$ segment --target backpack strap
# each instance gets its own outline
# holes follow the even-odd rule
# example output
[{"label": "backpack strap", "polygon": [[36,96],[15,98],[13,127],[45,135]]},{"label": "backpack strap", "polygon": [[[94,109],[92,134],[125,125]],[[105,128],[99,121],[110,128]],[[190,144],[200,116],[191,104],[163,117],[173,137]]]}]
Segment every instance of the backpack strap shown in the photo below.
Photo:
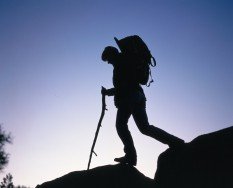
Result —
[{"label": "backpack strap", "polygon": [[149,65],[150,65],[149,68],[149,70],[150,80],[148,84],[145,85],[148,87],[150,87],[150,84],[154,82],[152,75],[150,66],[155,67],[156,66],[156,62],[155,58],[151,55],[151,58],[152,60]]},{"label": "backpack strap", "polygon": [[154,82],[151,72],[150,66],[149,69],[150,80],[148,84],[145,85],[148,87],[150,87],[150,84]]},{"label": "backpack strap", "polygon": [[152,61],[150,64],[153,68],[154,67],[156,66],[156,61],[154,57],[152,56],[151,55]]}]

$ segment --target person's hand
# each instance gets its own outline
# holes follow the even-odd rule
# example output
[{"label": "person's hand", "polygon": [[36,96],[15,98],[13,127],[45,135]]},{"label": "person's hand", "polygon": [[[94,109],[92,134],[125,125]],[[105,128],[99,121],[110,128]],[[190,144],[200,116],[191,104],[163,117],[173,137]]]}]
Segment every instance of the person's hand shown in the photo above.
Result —
[{"label": "person's hand", "polygon": [[103,95],[107,95],[107,89],[102,86],[101,93]]}]

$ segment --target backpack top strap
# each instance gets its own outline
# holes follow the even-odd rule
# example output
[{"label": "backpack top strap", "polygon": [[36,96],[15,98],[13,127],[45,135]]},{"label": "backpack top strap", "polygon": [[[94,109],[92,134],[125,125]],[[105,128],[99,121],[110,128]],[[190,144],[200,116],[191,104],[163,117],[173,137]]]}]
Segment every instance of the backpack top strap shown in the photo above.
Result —
[{"label": "backpack top strap", "polygon": [[151,55],[152,61],[150,64],[153,68],[154,67],[156,66],[156,61],[154,57],[152,56]]}]

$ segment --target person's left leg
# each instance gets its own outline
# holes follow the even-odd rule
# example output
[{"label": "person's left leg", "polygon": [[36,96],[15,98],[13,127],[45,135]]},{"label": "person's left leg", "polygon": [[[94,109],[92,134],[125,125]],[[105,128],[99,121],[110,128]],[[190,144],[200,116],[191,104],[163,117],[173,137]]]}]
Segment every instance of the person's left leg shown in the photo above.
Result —
[{"label": "person's left leg", "polygon": [[137,159],[136,152],[131,134],[128,128],[128,120],[131,115],[131,108],[130,108],[126,106],[122,106],[118,107],[116,122],[116,126],[117,132],[120,138],[124,145],[124,149],[125,155],[124,157],[116,158],[115,161],[118,162],[123,163],[127,163],[132,165],[136,165]]},{"label": "person's left leg", "polygon": [[147,115],[146,110],[146,104],[145,100],[142,99],[139,103],[136,103],[133,109],[132,114],[136,124],[139,129],[142,133],[155,139],[165,144],[169,145],[169,147],[175,147],[180,145],[184,143],[185,142],[181,139],[175,136],[170,134],[163,130],[159,128],[149,124]]}]

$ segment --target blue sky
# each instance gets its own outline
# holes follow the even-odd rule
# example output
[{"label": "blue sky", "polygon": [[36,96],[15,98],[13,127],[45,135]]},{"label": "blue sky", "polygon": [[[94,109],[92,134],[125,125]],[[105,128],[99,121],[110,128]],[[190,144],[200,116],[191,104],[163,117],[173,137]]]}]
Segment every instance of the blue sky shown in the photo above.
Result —
[{"label": "blue sky", "polygon": [[[113,37],[121,38],[130,35],[136,34],[141,36],[147,43],[158,64],[152,71],[155,82],[151,87],[145,89],[147,100],[147,110],[150,123],[182,138],[188,143],[197,136],[233,125],[233,53],[233,3],[229,1],[206,0],[202,1],[186,0],[102,1],[46,0],[36,1],[14,0],[10,1],[2,0],[0,6],[0,122],[14,137],[14,143],[6,148],[10,155],[10,163],[1,175],[9,172],[13,175],[15,184],[21,184],[33,187],[37,184],[59,177],[71,171],[86,169],[89,156],[90,149],[101,111],[101,86],[112,87],[112,67],[101,61],[101,53],[105,46],[110,45],[116,46]],[[93,156],[91,167],[112,164],[114,158],[123,155],[123,146],[115,131],[115,117],[116,111],[112,98],[107,98],[107,109],[96,145],[97,158]],[[138,169],[147,176],[153,178],[156,168],[158,155],[168,147],[141,134],[131,119],[129,125],[138,154]]]}]

